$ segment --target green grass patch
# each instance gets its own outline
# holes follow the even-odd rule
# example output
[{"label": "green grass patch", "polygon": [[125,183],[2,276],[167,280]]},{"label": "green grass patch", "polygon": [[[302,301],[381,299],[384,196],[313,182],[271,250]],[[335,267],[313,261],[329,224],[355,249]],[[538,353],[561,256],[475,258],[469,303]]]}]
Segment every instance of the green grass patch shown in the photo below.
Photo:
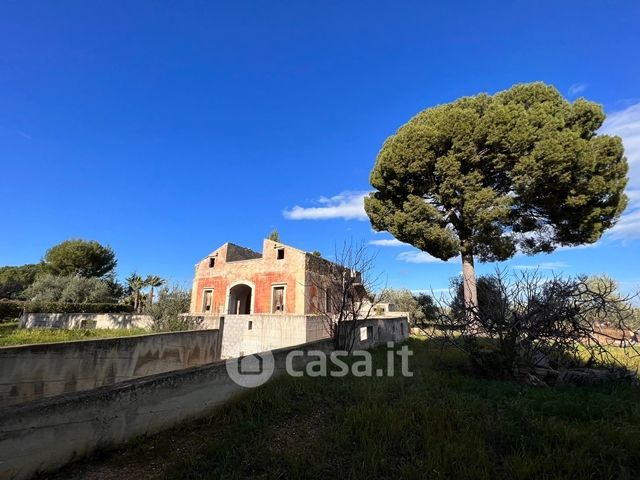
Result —
[{"label": "green grass patch", "polygon": [[[637,466],[640,461],[640,388],[625,383],[588,387],[532,387],[511,382],[475,378],[466,373],[466,360],[457,352],[441,348],[432,341],[412,339],[409,344],[415,355],[409,360],[414,377],[334,378],[279,378],[218,409],[211,416],[153,436],[141,438],[113,452],[107,452],[66,469],[54,478],[156,478],[161,479],[346,478],[367,480],[393,478],[434,479],[570,479],[581,478],[626,479],[637,478]],[[386,349],[374,351],[374,368],[386,366]]]},{"label": "green grass patch", "polygon": [[0,347],[33,344],[63,342],[68,341],[131,336],[149,333],[147,330],[138,328],[126,329],[47,329],[43,328],[31,329],[20,329],[17,322],[7,322],[5,323],[0,323]]}]

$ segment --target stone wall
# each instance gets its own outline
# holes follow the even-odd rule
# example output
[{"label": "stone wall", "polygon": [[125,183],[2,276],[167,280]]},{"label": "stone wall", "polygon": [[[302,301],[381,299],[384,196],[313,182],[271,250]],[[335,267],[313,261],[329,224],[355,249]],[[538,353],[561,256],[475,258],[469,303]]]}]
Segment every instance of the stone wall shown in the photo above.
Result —
[{"label": "stone wall", "polygon": [[108,339],[91,340],[0,348],[0,407],[62,394],[91,389],[136,378],[210,363],[220,359],[220,339],[218,330],[200,330],[196,331],[165,333]]},{"label": "stone wall", "polygon": [[93,328],[104,329],[127,328],[151,328],[154,319],[149,315],[133,314],[124,314],[120,313],[114,314],[106,313],[102,314],[84,313],[27,313],[22,315],[20,322],[21,328],[59,328],[63,329],[80,328]]}]

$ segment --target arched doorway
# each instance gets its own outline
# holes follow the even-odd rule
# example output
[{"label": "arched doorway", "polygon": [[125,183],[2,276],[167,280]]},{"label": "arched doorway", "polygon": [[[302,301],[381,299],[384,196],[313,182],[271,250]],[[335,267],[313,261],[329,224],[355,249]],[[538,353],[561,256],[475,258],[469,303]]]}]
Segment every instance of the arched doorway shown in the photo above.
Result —
[{"label": "arched doorway", "polygon": [[251,314],[252,292],[251,286],[241,283],[230,288],[229,292],[228,313],[231,314]]}]

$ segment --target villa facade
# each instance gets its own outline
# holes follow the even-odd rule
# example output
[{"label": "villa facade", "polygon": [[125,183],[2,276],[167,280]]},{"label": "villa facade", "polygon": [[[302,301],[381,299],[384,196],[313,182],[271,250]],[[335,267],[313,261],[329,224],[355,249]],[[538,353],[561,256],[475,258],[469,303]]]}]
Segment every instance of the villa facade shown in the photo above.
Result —
[{"label": "villa facade", "polygon": [[318,288],[329,269],[340,267],[318,256],[281,243],[265,239],[261,253],[227,242],[196,264],[192,290],[192,298],[190,311],[192,315],[262,315],[270,314],[303,315],[311,315],[329,310],[326,292],[323,288]]}]

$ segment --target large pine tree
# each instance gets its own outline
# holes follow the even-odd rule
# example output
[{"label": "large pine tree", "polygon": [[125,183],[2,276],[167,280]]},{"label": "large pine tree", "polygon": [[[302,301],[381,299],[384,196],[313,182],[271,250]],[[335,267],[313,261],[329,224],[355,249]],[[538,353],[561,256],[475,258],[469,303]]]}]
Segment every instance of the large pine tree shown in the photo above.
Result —
[{"label": "large pine tree", "polygon": [[424,110],[411,119],[384,143],[371,174],[371,184],[377,190],[364,200],[366,211],[375,230],[387,230],[398,239],[444,261],[461,254],[463,269],[465,301],[468,307],[477,307],[474,259],[485,261],[507,260],[519,249],[529,254],[552,251],[559,246],[593,243],[618,220],[627,203],[625,193],[628,167],[620,137],[596,134],[605,119],[601,106],[583,99],[570,103],[553,87],[541,83],[519,84],[494,95],[482,94]]}]

